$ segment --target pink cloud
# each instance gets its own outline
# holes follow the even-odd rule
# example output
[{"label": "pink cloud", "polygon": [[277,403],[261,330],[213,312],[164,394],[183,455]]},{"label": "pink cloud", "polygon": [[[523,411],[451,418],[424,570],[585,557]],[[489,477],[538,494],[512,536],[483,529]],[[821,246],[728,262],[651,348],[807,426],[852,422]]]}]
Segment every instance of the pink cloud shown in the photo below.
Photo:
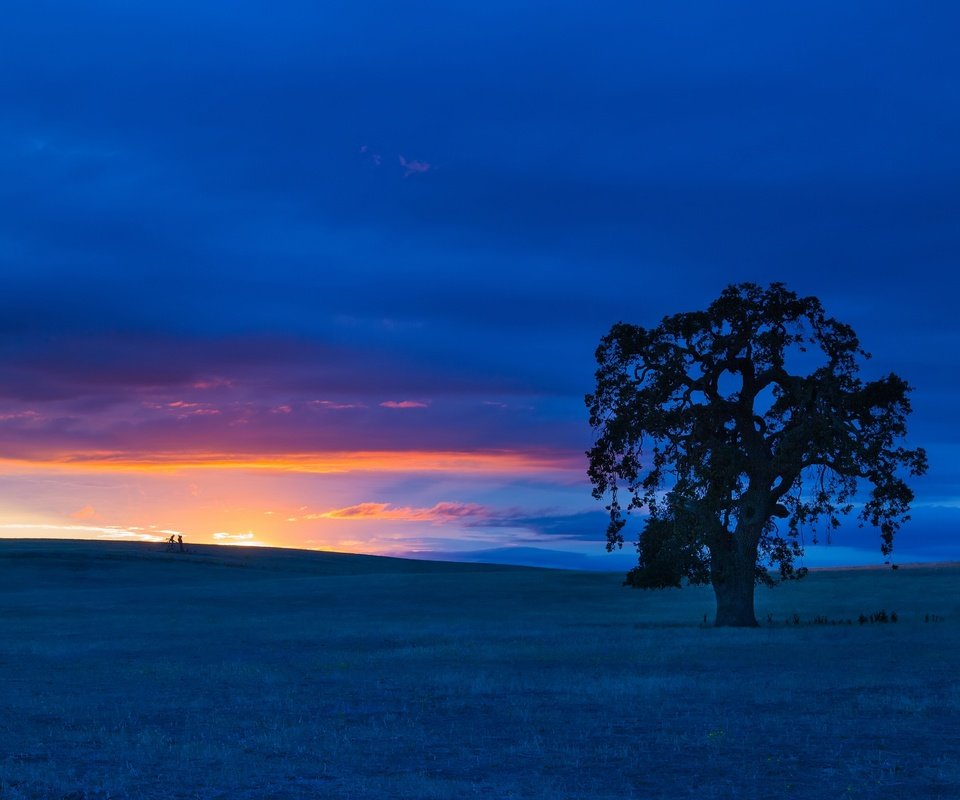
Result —
[{"label": "pink cloud", "polygon": [[319,519],[346,519],[355,520],[374,519],[402,521],[421,521],[437,523],[451,522],[467,518],[489,518],[491,515],[488,509],[481,505],[473,503],[449,502],[441,502],[431,507],[398,507],[388,503],[366,502],[317,514],[312,514],[299,518],[304,520]]},{"label": "pink cloud", "polygon": [[219,388],[233,388],[235,384],[232,380],[216,377],[214,378],[198,380],[192,384],[193,388],[203,390]]},{"label": "pink cloud", "polygon": [[43,418],[41,414],[32,410],[27,410],[25,411],[0,414],[0,421],[6,421],[21,420],[31,422],[39,421]]},{"label": "pink cloud", "polygon": [[[177,412],[177,419],[184,419],[191,416],[211,416],[221,414],[220,410],[212,407],[206,404],[178,400],[165,404],[166,408]],[[164,406],[160,406],[156,404],[145,404],[149,407],[154,408],[163,408]]]},{"label": "pink cloud", "polygon": [[405,173],[404,177],[408,177],[413,174],[418,173],[425,173],[429,171],[432,165],[427,162],[415,160],[408,161],[404,156],[400,155],[399,158],[400,165],[405,168]]},{"label": "pink cloud", "polygon": [[422,402],[409,400],[397,401],[391,401],[382,401],[379,405],[384,408],[399,409],[427,408],[430,404]]}]

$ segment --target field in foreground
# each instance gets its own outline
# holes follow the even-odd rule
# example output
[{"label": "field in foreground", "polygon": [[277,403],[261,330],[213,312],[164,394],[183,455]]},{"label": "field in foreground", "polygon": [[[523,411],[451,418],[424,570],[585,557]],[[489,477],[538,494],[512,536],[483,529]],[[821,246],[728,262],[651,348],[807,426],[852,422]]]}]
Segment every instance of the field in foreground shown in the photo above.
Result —
[{"label": "field in foreground", "polygon": [[[620,575],[442,564],[285,551],[200,547],[191,555],[167,554],[155,545],[0,540],[0,798],[106,798],[571,798],[957,798],[960,792],[960,567],[816,573],[798,584],[758,592],[758,618],[774,620],[757,630],[719,630],[700,626],[713,607],[710,590],[639,592],[620,587]],[[898,612],[897,624],[857,624],[856,617],[882,610]],[[806,625],[817,616],[854,621],[852,625]]]}]

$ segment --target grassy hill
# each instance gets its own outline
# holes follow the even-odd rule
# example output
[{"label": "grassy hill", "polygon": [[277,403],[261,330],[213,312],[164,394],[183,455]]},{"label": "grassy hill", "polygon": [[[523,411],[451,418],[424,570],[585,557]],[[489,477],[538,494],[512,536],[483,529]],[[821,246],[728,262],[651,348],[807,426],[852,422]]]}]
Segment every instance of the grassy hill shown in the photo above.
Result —
[{"label": "grassy hill", "polygon": [[4,569],[9,580],[17,580],[24,588],[35,587],[42,583],[63,588],[78,584],[89,585],[107,581],[114,585],[126,581],[138,584],[173,581],[179,583],[244,580],[322,575],[425,574],[502,571],[522,568],[498,565],[466,564],[280,548],[189,544],[187,552],[167,551],[167,544],[132,542],[101,542],[85,540],[0,540],[0,569]]},{"label": "grassy hill", "polygon": [[[651,593],[623,589],[620,574],[582,573],[267,549],[193,546],[186,556],[148,544],[0,540],[0,798],[434,798],[865,797],[954,798],[960,781],[960,591],[958,567],[819,572],[800,583],[758,593],[758,618],[772,621],[757,630],[718,630],[701,625],[714,606],[709,588]],[[882,610],[898,614],[898,623],[858,625],[857,617]],[[819,617],[845,624],[811,624]]]}]

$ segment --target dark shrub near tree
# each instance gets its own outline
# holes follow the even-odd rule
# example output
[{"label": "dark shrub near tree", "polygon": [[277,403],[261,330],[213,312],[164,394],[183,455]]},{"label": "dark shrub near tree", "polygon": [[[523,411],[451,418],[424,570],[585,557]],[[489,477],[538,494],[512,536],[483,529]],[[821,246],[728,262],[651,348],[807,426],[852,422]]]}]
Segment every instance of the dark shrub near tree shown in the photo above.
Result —
[{"label": "dark shrub near tree", "polygon": [[907,517],[913,493],[902,477],[926,472],[925,450],[903,448],[911,387],[894,373],[869,382],[859,378],[860,362],[868,357],[851,327],[827,316],[817,297],[799,297],[778,282],[765,287],[748,283],[729,286],[706,310],[668,315],[653,329],[618,322],[597,347],[596,390],[585,398],[596,440],[588,455],[594,497],[609,500],[608,550],[623,546],[626,517],[633,511],[649,515],[637,543],[639,562],[626,581],[643,589],[680,586],[682,581],[713,585],[717,601],[716,626],[755,626],[754,585],[802,577],[807,571],[794,563],[803,553],[801,530],[838,527],[840,516],[852,512],[861,480],[870,488],[858,512],[861,523],[878,527],[882,554],[891,554],[895,534]]}]

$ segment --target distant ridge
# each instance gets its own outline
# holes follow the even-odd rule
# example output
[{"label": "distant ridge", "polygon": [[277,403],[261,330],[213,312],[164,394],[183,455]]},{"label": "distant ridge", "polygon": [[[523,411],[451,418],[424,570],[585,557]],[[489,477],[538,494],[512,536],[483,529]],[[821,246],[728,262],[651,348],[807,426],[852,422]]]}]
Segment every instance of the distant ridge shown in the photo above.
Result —
[{"label": "distant ridge", "polygon": [[437,573],[463,573],[537,570],[533,567],[499,564],[441,561],[284,548],[210,544],[186,544],[187,552],[168,552],[164,543],[67,539],[0,539],[0,569],[5,562],[28,560],[63,563],[137,561],[165,565],[199,566],[204,565],[278,573],[335,575]]},{"label": "distant ridge", "polygon": [[[888,571],[894,568],[891,564],[867,564],[865,565],[831,565],[810,567],[809,572],[822,572],[883,570]],[[960,561],[922,561],[912,562],[896,563],[896,569],[949,569],[960,568]]]},{"label": "distant ridge", "polygon": [[[0,538],[0,570],[6,562],[31,559],[80,569],[82,564],[140,561],[146,564],[194,566],[205,565],[263,573],[302,575],[424,574],[567,570],[620,573],[631,567],[613,559],[606,561],[602,554],[596,557],[575,553],[538,548],[505,548],[460,552],[430,551],[406,557],[382,556],[289,548],[212,544],[187,544],[187,553],[167,552],[164,542],[108,541],[80,539]],[[811,566],[810,573],[860,572],[874,570],[891,571],[890,564]],[[898,569],[960,569],[959,561],[897,563]]]},{"label": "distant ridge", "polygon": [[636,559],[634,554],[605,553],[599,546],[597,555],[539,547],[502,547],[471,551],[428,551],[418,554],[418,557],[429,560],[511,565],[520,565],[548,569],[558,569],[582,571],[622,573],[634,566]]}]

